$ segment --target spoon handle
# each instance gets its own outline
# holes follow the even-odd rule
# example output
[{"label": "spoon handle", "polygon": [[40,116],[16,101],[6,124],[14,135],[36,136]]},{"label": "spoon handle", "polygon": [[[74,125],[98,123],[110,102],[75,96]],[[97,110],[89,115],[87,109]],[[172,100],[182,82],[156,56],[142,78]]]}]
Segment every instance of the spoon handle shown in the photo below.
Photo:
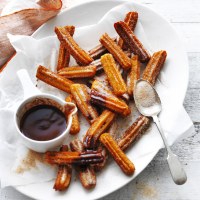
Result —
[{"label": "spoon handle", "polygon": [[171,150],[168,144],[165,136],[163,131],[159,120],[157,116],[156,115],[152,117],[158,129],[163,140],[163,141],[168,153],[167,160],[172,177],[174,181],[177,185],[181,185],[185,183],[187,179],[186,173],[185,172],[182,166],[182,165],[178,159],[178,158]]}]

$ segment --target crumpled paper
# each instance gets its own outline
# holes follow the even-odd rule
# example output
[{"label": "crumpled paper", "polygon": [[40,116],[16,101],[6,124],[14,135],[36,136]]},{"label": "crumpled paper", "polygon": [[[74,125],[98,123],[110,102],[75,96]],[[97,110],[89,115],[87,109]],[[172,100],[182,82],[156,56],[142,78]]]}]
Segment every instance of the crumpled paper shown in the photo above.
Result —
[{"label": "crumpled paper", "polygon": [[[28,155],[33,154],[21,142],[17,136],[16,130],[14,126],[13,118],[13,114],[17,104],[23,99],[23,93],[21,84],[16,75],[17,70],[23,68],[27,69],[32,80],[38,87],[42,91],[56,95],[64,99],[68,95],[40,81],[36,83],[36,71],[39,64],[43,65],[55,71],[59,45],[57,37],[53,36],[37,40],[30,36],[8,35],[8,36],[12,45],[18,54],[10,62],[7,67],[2,73],[0,79],[0,128],[1,132],[0,137],[0,175],[2,187],[24,185],[48,181],[55,178],[55,169],[48,165],[42,162],[41,158],[36,155],[34,167],[30,165],[27,170],[19,170],[21,165],[23,165]],[[168,140],[172,145],[181,135],[193,132],[193,125],[188,115],[179,101],[175,101],[171,98],[174,91],[168,88],[165,79],[168,80],[163,71],[156,85],[156,87],[161,98],[163,106],[163,110],[160,116],[160,120]],[[135,9],[131,3],[126,3],[110,10],[97,24],[86,27],[76,28],[74,38],[83,49],[88,50],[97,45],[100,35],[106,32],[112,37],[117,35],[113,27],[113,23],[124,19],[126,13]],[[128,150],[127,155],[134,162],[136,169],[146,166],[145,156],[157,151],[164,146],[155,126],[153,124],[150,128],[133,147]],[[125,119],[121,117],[118,118],[118,133],[122,132],[139,116],[133,103],[130,105],[133,111],[131,115]],[[107,168],[101,173],[97,184],[101,184],[103,180],[108,184],[110,180],[118,174],[116,167],[113,163],[109,163]],[[147,40],[141,24],[138,22],[135,33],[145,46],[150,52],[154,51]],[[85,119],[81,115],[81,130],[79,134],[80,139],[85,134],[89,126]],[[118,175],[118,179],[123,181],[127,178],[122,173]],[[172,61],[169,66],[166,62],[165,68],[174,66]],[[67,144],[74,136],[69,136],[66,141]],[[74,187],[75,183],[71,186]]]}]

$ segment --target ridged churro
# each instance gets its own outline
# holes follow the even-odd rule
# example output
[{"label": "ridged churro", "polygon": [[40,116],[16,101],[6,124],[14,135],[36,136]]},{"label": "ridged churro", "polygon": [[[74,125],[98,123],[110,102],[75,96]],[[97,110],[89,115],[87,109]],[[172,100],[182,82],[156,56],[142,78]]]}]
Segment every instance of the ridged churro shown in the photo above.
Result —
[{"label": "ridged churro", "polygon": [[126,23],[122,21],[119,21],[114,24],[115,29],[120,37],[121,37],[127,46],[134,54],[138,55],[138,57],[141,62],[145,62],[149,61],[150,57],[150,55],[146,49],[144,47],[137,37],[136,37],[132,31]]},{"label": "ridged churro", "polygon": [[70,88],[71,89],[71,93],[73,97],[74,101],[75,99],[76,104],[84,116],[90,124],[98,117],[98,114],[95,108],[91,105],[90,100],[89,90],[90,90],[86,85],[82,84],[72,84]]},{"label": "ridged churro", "polygon": [[105,133],[101,135],[100,138],[101,143],[105,146],[108,151],[109,151],[113,158],[121,169],[126,175],[132,175],[134,173],[135,169],[134,165],[123,152],[112,137],[108,134],[110,133]]},{"label": "ridged churro", "polygon": [[[124,21],[130,28],[133,32],[134,32],[138,19],[138,13],[136,12],[131,12],[127,13],[127,14],[124,20]],[[127,50],[128,49],[126,45],[122,39],[120,38],[119,37],[118,44],[123,50]]]},{"label": "ridged churro", "polygon": [[59,70],[68,66],[70,61],[70,54],[65,47],[63,43],[60,43],[59,52],[57,66],[57,71],[59,71]]},{"label": "ridged churro", "polygon": [[96,66],[88,65],[90,66],[74,66],[65,68],[58,71],[58,74],[65,77],[70,79],[71,78],[82,78],[93,77],[96,73]]},{"label": "ridged churro", "polygon": [[135,57],[134,55],[131,59],[131,63],[132,65],[130,70],[127,75],[127,88],[128,94],[130,98],[133,98],[133,93],[136,81],[140,78],[140,63],[138,59],[138,58],[137,54]]},{"label": "ridged churro", "polygon": [[152,56],[145,69],[142,76],[143,79],[148,81],[152,84],[154,85],[161,70],[165,62],[167,55],[166,51],[162,50],[161,51],[155,52]]},{"label": "ridged churro", "polygon": [[101,115],[97,118],[96,119],[92,124],[88,130],[84,138],[84,146],[88,149],[93,149],[97,146],[97,142],[101,134],[106,131],[106,130],[111,124],[115,117],[115,113],[114,113],[109,110],[104,110]]},{"label": "ridged churro", "polygon": [[104,70],[108,78],[108,80],[113,89],[114,94],[117,94],[115,95],[120,96],[126,93],[127,91],[126,85],[123,79],[119,70],[117,69],[114,58],[113,57],[111,54],[106,54],[101,57],[101,62]]},{"label": "ridged churro", "polygon": [[[53,187],[55,190],[62,191],[68,188],[70,184],[72,172],[72,166],[69,164],[65,164],[67,165],[59,165],[58,168],[57,176],[55,182],[54,187]],[[61,149],[59,150],[62,151],[68,151],[68,146],[66,145],[62,145]]]},{"label": "ridged churro", "polygon": [[131,67],[131,63],[130,59],[116,43],[109,37],[107,33],[106,33],[102,35],[99,41],[100,41],[102,45],[106,47],[106,48],[113,56],[121,66],[121,67],[125,69],[129,69]]},{"label": "ridged churro", "polygon": [[65,152],[47,151],[45,154],[45,160],[50,164],[60,164],[58,165],[72,164],[83,165],[100,163],[103,161],[103,157],[100,153],[96,151],[84,152]]},{"label": "ridged churro", "polygon": [[93,81],[92,87],[90,95],[91,97],[91,101],[95,104],[106,107],[107,108],[124,116],[126,116],[130,114],[131,112],[130,108],[128,106],[124,101],[120,99],[115,95],[112,92],[109,88],[105,86],[105,84],[100,81],[94,80],[96,81]]},{"label": "ridged churro", "polygon": [[[69,64],[70,58],[70,54],[63,43],[60,43],[59,53],[58,55],[57,70],[58,71],[63,68],[67,67]],[[66,26],[64,27],[59,27],[61,28],[63,32],[67,31],[69,32],[71,36],[73,36],[75,29],[75,27],[73,26]]]},{"label": "ridged churro", "polygon": [[[97,171],[97,172],[102,170],[105,166],[107,162],[108,157],[108,153],[105,147],[100,144],[99,145],[97,149],[98,152],[101,152],[102,156],[104,156],[104,159],[102,163],[98,163],[93,165],[94,166],[94,170]],[[118,125],[117,127],[117,124],[116,119],[115,117],[113,121],[112,119],[112,122],[108,129],[107,130],[108,133],[112,136],[115,141],[117,141],[117,137],[116,133]]]},{"label": "ridged churro", "polygon": [[66,46],[65,47],[74,58],[76,61],[82,65],[86,65],[90,64],[93,60],[88,53],[81,48],[79,46],[72,37],[68,31],[62,32],[62,29],[58,28],[60,27],[55,27],[55,32],[57,35],[57,36],[61,43],[62,43]]},{"label": "ridged churro", "polygon": [[36,77],[40,80],[46,83],[59,89],[68,93],[70,93],[70,87],[73,83],[72,81],[59,75],[44,67],[40,65],[37,70]]},{"label": "ridged churro", "polygon": [[83,166],[79,166],[79,171],[78,169],[79,177],[79,178],[83,187],[87,189],[91,189],[95,187],[96,185],[96,176],[95,171],[93,167],[89,165],[81,165]]},{"label": "ridged churro", "polygon": [[150,123],[150,119],[144,116],[139,116],[136,120],[122,135],[117,141],[118,145],[123,151],[127,149],[136,139],[139,136],[149,127]]},{"label": "ridged churro", "polygon": [[[94,188],[96,185],[96,176],[93,167],[89,165],[85,165],[83,166],[76,166],[76,170],[77,172],[82,185],[83,185],[84,188],[89,189]],[[72,151],[80,152],[80,153],[85,151],[84,146],[82,142],[78,139],[75,139],[70,143],[70,147]]]}]

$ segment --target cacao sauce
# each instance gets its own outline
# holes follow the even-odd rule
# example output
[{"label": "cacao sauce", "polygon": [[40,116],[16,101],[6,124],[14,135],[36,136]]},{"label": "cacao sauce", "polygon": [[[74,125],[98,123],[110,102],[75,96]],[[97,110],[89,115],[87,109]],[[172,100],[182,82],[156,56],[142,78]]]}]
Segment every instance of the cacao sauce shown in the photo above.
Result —
[{"label": "cacao sauce", "polygon": [[34,107],[33,107],[26,112],[25,113],[22,118],[20,124],[20,129],[23,134],[27,137],[34,140],[41,141],[45,141],[53,139],[57,137],[63,133],[66,130],[67,124],[66,118],[63,112],[57,108],[53,106],[49,105],[38,105]]}]

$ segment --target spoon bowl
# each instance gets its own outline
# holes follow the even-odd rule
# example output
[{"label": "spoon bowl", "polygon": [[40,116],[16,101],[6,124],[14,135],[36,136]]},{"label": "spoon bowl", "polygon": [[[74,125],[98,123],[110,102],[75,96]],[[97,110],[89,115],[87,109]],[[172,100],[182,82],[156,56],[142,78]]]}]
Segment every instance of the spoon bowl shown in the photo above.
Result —
[{"label": "spoon bowl", "polygon": [[161,101],[159,96],[154,87],[148,82],[144,80],[140,79],[136,82],[134,90],[134,98],[136,106],[141,114],[146,116],[150,116],[157,115],[161,112],[162,108]]}]

